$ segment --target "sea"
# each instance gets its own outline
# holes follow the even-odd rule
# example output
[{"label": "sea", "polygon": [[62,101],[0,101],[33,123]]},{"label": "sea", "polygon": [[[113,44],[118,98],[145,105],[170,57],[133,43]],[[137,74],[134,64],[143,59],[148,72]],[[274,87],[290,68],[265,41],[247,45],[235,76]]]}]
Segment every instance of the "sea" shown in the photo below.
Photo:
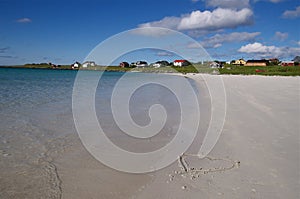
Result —
[{"label": "sea", "polygon": [[[37,69],[9,68],[0,68],[0,184],[0,198],[59,198],[62,192],[61,183],[55,163],[55,158],[62,153],[71,145],[74,139],[78,139],[76,127],[72,111],[72,99],[75,82],[79,72],[72,70]],[[164,107],[169,117],[161,131],[169,140],[173,138],[180,122],[180,110],[179,102],[174,93],[164,86],[151,83],[140,86],[132,95],[129,102],[124,99],[124,106],[128,106],[133,120],[141,126],[146,125],[150,122],[149,109],[153,104],[159,104]],[[111,99],[117,83],[126,73],[118,72],[79,71],[87,77],[99,76],[99,82],[95,90],[95,108],[97,117],[100,123],[113,142],[126,150],[137,152],[134,144],[125,144],[120,141],[118,134],[121,130],[114,120],[111,108]],[[130,73],[129,77],[132,82],[143,79],[152,80],[177,78],[173,75],[134,73]],[[145,150],[155,150],[169,142],[157,136],[157,144],[146,147],[138,147],[141,153]],[[193,88],[198,92],[193,82],[189,80]]]}]

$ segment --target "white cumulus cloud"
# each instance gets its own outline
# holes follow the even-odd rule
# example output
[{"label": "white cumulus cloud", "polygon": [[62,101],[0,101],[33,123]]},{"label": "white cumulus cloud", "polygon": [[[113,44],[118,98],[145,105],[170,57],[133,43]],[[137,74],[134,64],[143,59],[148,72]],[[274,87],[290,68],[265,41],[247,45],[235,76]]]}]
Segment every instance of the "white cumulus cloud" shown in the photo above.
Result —
[{"label": "white cumulus cloud", "polygon": [[248,25],[252,23],[252,19],[253,13],[249,8],[245,8],[240,10],[234,10],[228,9],[218,8],[212,11],[206,11],[202,12],[198,10],[193,12],[189,15],[182,18],[178,26],[179,31],[180,30],[201,29],[217,30],[227,28],[235,28],[239,26]]},{"label": "white cumulus cloud", "polygon": [[240,52],[247,53],[268,53],[273,51],[277,51],[279,49],[274,46],[264,46],[263,44],[256,42],[255,43],[249,44],[246,45],[241,47],[238,51]]},{"label": "white cumulus cloud", "polygon": [[267,46],[257,42],[254,43],[245,45],[241,47],[238,51],[239,52],[243,53],[256,54],[260,56],[261,57],[290,57],[295,56],[300,54],[300,48],[285,47]]},{"label": "white cumulus cloud", "polygon": [[[186,31],[193,32],[191,31],[202,32],[207,32],[218,31],[223,29],[234,28],[241,26],[250,25],[252,22],[253,12],[248,8],[244,8],[240,10],[224,8],[218,8],[212,11],[201,11],[197,10],[189,14],[185,14],[179,17],[172,16],[166,17],[160,20],[156,21],[149,22],[138,25],[139,28],[150,27],[160,27],[167,28],[180,31]],[[166,32],[161,33],[160,31],[149,32],[149,31],[138,30],[137,33],[150,36],[155,36],[165,35]]]}]

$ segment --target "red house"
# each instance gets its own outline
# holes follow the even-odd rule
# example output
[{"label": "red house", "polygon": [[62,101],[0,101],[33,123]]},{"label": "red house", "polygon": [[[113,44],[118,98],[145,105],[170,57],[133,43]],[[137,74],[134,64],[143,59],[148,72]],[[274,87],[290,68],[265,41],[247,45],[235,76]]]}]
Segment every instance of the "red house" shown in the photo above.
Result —
[{"label": "red house", "polygon": [[174,66],[179,66],[180,67],[184,66],[188,66],[190,63],[186,60],[175,60],[173,63]]},{"label": "red house", "polygon": [[129,63],[127,62],[122,62],[118,65],[122,68],[129,67]]},{"label": "red house", "polygon": [[294,64],[295,66],[294,61],[283,61],[281,64],[281,66],[294,66]]}]

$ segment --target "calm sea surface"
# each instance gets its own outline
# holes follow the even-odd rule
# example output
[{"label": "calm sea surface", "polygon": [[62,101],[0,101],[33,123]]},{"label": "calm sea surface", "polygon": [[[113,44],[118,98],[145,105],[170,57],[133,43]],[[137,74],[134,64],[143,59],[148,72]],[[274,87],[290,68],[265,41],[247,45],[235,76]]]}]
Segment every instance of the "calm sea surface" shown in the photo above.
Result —
[{"label": "calm sea surface", "polygon": [[[61,194],[60,182],[57,175],[57,170],[53,162],[53,160],[57,154],[61,153],[71,144],[70,137],[77,135],[72,114],[72,95],[74,82],[78,71],[66,70],[20,69],[0,68],[0,177],[0,198],[6,198],[10,197],[19,198],[55,198]],[[154,104],[160,104],[164,106],[168,114],[171,113],[172,117],[168,117],[166,124],[162,131],[171,139],[180,120],[180,112],[177,99],[172,92],[165,88],[154,84],[150,84],[144,86],[135,92],[129,106],[132,117],[138,125],[147,125],[149,121],[148,108]],[[112,72],[108,72],[103,75],[97,88],[95,100],[95,105],[99,121],[105,131],[111,136],[111,140],[127,150],[135,150],[132,144],[118,142],[118,133],[120,130],[113,120],[110,104],[110,100],[113,89],[116,83],[124,73]],[[137,73],[132,73],[130,78],[135,82],[135,78],[175,78],[174,76]],[[83,71],[88,75],[102,74],[100,72],[94,71]],[[151,146],[142,149],[146,150],[155,150],[159,145]],[[158,136],[157,138],[161,143],[161,146],[165,144]]]}]

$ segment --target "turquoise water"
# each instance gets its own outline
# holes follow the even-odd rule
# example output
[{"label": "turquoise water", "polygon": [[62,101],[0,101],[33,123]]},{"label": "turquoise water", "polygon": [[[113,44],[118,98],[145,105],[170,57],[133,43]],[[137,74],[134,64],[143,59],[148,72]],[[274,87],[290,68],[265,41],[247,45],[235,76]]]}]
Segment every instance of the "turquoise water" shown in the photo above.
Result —
[{"label": "turquoise water", "polygon": [[[73,85],[77,72],[68,70],[17,69],[4,68],[0,68],[0,170],[0,198],[60,198],[61,194],[61,183],[57,174],[57,170],[53,162],[56,156],[60,154],[72,144],[72,139],[76,138],[76,131],[72,115],[72,95]],[[105,76],[104,80],[107,84],[120,76],[118,73],[110,73]]]},{"label": "turquoise water", "polygon": [[[72,99],[73,85],[78,71],[65,70],[29,69],[22,69],[0,68],[0,125],[1,131],[17,128],[22,124],[33,125],[40,129],[42,134],[49,132],[53,135],[64,135],[74,130],[72,111]],[[160,104],[164,106],[168,112],[179,112],[178,107],[178,103],[174,94],[164,87],[153,84],[149,84],[143,86],[136,91],[132,97],[129,106],[133,118],[139,125],[145,125],[150,122],[147,113],[151,105],[156,104]],[[116,83],[125,74],[120,72],[107,72],[102,75],[97,88],[95,102],[96,109],[100,122],[107,123],[107,121],[113,121],[110,102],[112,93]],[[155,78],[174,78],[174,76],[137,73],[133,73],[129,75],[130,81],[134,81],[138,78],[154,79]],[[89,76],[101,75],[101,72],[93,71],[81,71]],[[67,129],[63,124],[70,123]],[[61,130],[58,133],[57,128]],[[0,135],[5,136],[2,132]],[[60,125],[57,123],[63,123]]]},{"label": "turquoise water", "polygon": [[76,73],[75,71],[65,71],[30,69],[18,69],[0,68],[0,92],[1,96],[0,103],[0,110],[2,111],[9,108],[13,109],[19,107],[25,108],[29,108],[52,102],[55,102],[63,100],[70,96],[73,83]]}]

